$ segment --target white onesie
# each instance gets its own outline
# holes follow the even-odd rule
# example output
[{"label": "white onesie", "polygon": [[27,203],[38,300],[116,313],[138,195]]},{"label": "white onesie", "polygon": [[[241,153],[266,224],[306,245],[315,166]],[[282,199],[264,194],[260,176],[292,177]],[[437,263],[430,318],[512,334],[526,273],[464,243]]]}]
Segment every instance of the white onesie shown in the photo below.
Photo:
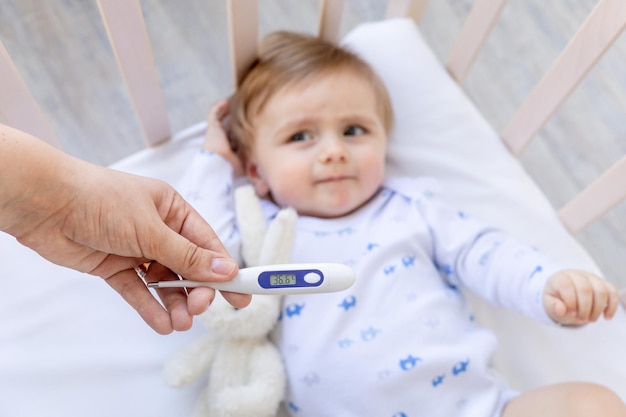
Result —
[{"label": "white onesie", "polygon": [[[427,179],[398,178],[387,180],[376,195],[358,211],[338,219],[299,218],[292,262],[339,262],[353,266],[357,278],[353,288],[337,293],[285,296],[281,319],[272,337],[283,354],[288,376],[287,406],[293,416],[392,417],[441,416],[482,417],[499,416],[505,403],[516,394],[489,366],[497,343],[492,332],[476,324],[460,289],[467,288],[497,304],[509,307],[542,321],[551,322],[542,305],[542,294],[547,278],[561,268],[537,251],[488,226],[474,220],[467,214],[444,205],[434,196],[435,182]],[[234,256],[239,245],[231,199],[232,177],[228,163],[212,153],[203,152],[198,154],[190,166],[180,191],[209,222]],[[264,206],[269,222],[279,208],[267,201]]]}]

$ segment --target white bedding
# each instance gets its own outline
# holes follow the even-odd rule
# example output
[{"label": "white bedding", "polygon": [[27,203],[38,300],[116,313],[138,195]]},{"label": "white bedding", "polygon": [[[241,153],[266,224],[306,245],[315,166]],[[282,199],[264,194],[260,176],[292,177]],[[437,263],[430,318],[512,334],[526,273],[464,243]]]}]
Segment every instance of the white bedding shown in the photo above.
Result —
[{"label": "white bedding", "polygon": [[[3,287],[0,297],[0,416],[146,416],[189,415],[202,381],[188,389],[178,390],[167,387],[161,379],[162,366],[175,350],[197,338],[204,330],[198,325],[188,332],[164,336],[157,336],[122,299],[97,278],[87,276],[48,263],[6,235],[0,235],[0,271]],[[361,25],[346,37],[345,42],[371,62],[388,85],[396,112],[397,121],[390,151],[391,173],[426,174],[439,178],[444,185],[444,195],[456,204],[532,243],[563,261],[598,270],[592,260],[561,226],[546,198],[501,144],[497,136],[447,74],[425,44],[411,21],[401,19]],[[536,324],[511,313],[496,312],[477,302],[479,320],[496,328],[502,342],[496,365],[519,390],[558,380],[588,380],[608,384],[626,400],[626,363],[621,354],[626,344],[626,316],[621,309],[615,320],[573,330]],[[118,169],[162,179],[176,185],[185,165],[202,141],[204,123],[190,128],[163,146],[142,151],[114,165]]]}]

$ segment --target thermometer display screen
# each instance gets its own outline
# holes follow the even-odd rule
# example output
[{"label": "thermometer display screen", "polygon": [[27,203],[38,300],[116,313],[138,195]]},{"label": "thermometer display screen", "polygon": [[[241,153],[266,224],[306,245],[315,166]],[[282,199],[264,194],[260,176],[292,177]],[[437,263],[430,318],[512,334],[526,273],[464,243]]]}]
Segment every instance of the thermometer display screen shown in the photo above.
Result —
[{"label": "thermometer display screen", "polygon": [[272,286],[296,285],[296,274],[270,274],[269,279],[271,287]]}]

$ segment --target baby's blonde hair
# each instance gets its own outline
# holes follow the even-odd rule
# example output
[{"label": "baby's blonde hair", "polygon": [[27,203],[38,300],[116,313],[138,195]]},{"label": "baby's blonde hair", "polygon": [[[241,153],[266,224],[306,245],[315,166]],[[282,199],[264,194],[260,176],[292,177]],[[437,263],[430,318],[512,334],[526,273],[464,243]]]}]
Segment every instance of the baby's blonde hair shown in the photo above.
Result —
[{"label": "baby's blonde hair", "polygon": [[393,123],[393,113],[390,99],[384,84],[370,66],[355,54],[343,48],[314,36],[284,31],[278,31],[265,36],[260,45],[258,57],[244,76],[236,91],[229,99],[229,109],[230,119],[227,126],[237,153],[244,163],[250,156],[254,134],[253,118],[263,110],[266,104],[280,89],[292,85],[310,81],[320,76],[346,70],[352,72],[368,81],[374,91],[380,116],[386,131],[390,133]]}]

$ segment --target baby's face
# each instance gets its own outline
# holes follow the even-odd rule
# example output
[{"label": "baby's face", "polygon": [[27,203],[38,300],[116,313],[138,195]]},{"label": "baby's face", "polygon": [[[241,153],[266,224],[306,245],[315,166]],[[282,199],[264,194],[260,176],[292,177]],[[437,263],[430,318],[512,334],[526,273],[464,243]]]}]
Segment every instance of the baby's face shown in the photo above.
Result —
[{"label": "baby's face", "polygon": [[256,133],[247,172],[260,195],[270,192],[275,202],[282,207],[293,206],[300,214],[321,217],[335,217],[347,214],[360,207],[371,198],[383,181],[384,173],[387,135],[379,113],[374,92],[365,79],[347,71],[315,78],[310,82],[297,84],[280,90],[266,103],[264,108],[253,120]]}]

